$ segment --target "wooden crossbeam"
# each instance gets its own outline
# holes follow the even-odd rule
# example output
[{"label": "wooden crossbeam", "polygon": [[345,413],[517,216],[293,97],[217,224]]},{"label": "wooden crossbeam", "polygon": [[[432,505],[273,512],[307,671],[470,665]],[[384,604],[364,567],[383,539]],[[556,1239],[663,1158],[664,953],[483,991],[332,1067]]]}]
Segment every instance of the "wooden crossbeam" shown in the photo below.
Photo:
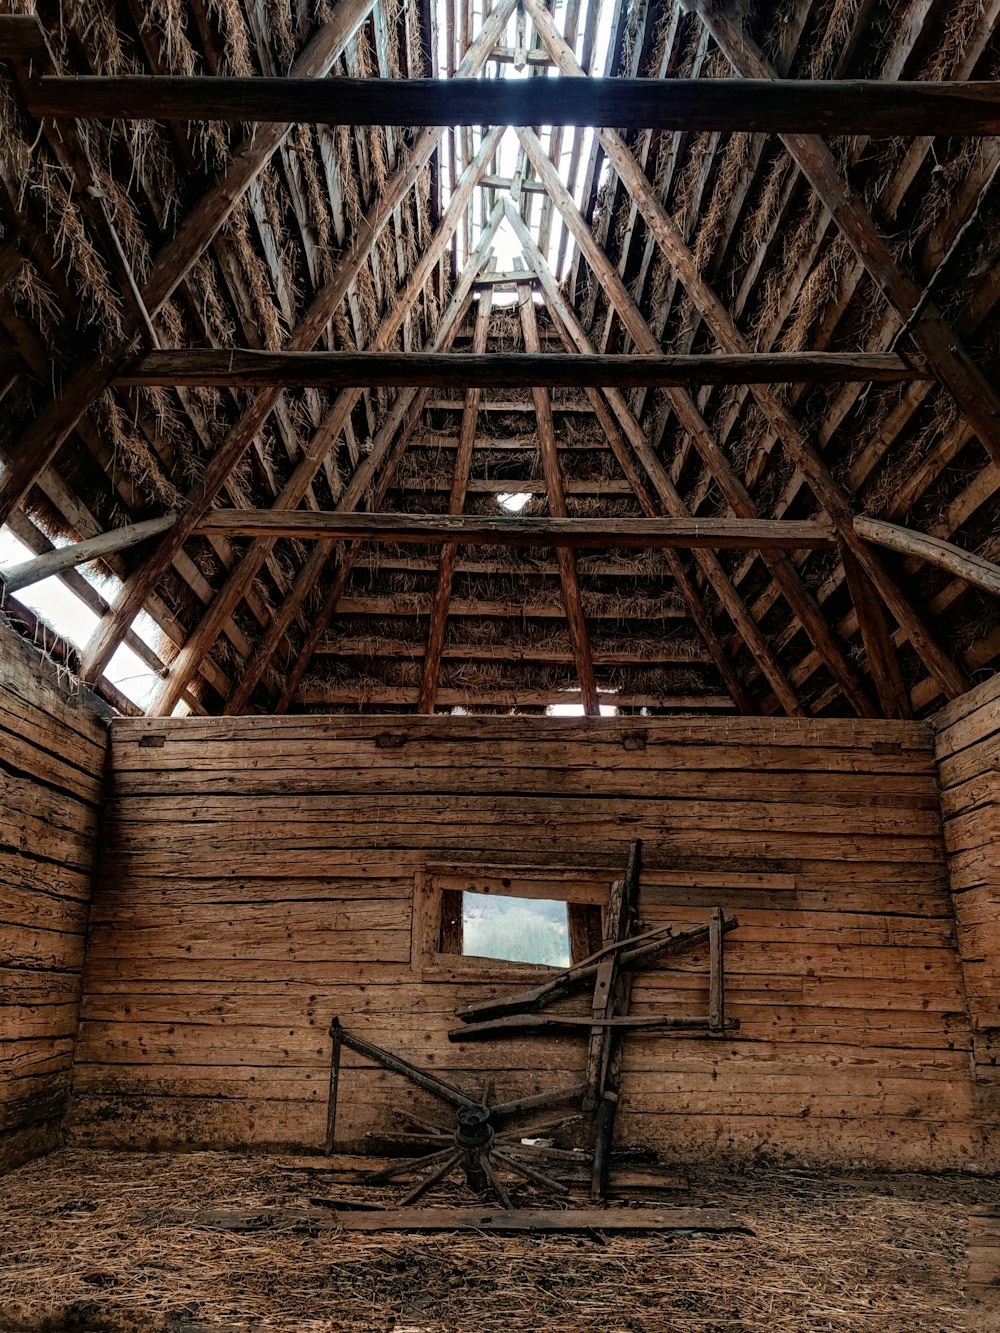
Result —
[{"label": "wooden crossbeam", "polygon": [[[297,688],[293,700],[296,705],[304,707],[343,707],[356,709],[361,706],[415,709],[418,691],[416,687],[374,687],[337,684],[311,683]],[[440,707],[496,707],[507,709],[522,707],[546,708],[551,706],[582,703],[577,691],[540,691],[513,688],[488,691],[439,688],[436,701]],[[678,695],[614,691],[598,694],[601,701],[610,706],[632,709],[643,708],[684,712],[735,712],[735,704],[730,696],[717,693]]]},{"label": "wooden crossbeam", "polygon": [[13,593],[49,577],[130,548],[168,530],[176,520],[176,515],[170,514],[159,518],[144,521],[106,532],[70,545],[58,548],[18,565],[0,569],[0,581],[7,593]]},{"label": "wooden crossbeam", "polygon": [[[491,644],[449,642],[442,647],[441,656],[443,660],[528,662],[572,665],[574,659],[568,650],[534,645],[518,641]],[[593,664],[603,666],[674,665],[678,664],[699,665],[710,663],[709,655],[683,641],[676,644],[665,638],[661,643],[643,647],[628,646],[628,640],[622,647],[592,648]],[[365,638],[334,637],[319,642],[316,652],[321,655],[418,660],[425,656],[425,646],[402,640]]]},{"label": "wooden crossbeam", "polygon": [[491,125],[609,126],[668,130],[886,136],[991,136],[1000,133],[1000,83],[986,82],[770,80],[766,78],[692,79],[591,78],[585,87],[563,78],[477,80],[474,86],[453,81],[329,78],[317,81],[292,78],[185,76],[71,76],[39,78],[32,93],[32,114],[61,119],[298,122],[350,125],[435,126]]},{"label": "wooden crossbeam", "polygon": [[865,540],[901,554],[937,566],[958,578],[995,596],[1000,596],[1000,565],[934,536],[917,532],[902,526],[866,516],[858,516],[854,521],[855,530]]},{"label": "wooden crossbeam", "polygon": [[[117,386],[321,387],[390,386],[514,388],[529,387],[561,388],[597,386],[623,388],[805,382],[823,384],[862,381],[892,382],[934,379],[925,362],[908,362],[900,356],[869,353],[810,353],[654,355],[535,353],[312,352],[277,352],[242,349],[155,350],[144,354],[114,377]],[[503,275],[503,281],[516,280],[518,275]]]},{"label": "wooden crossbeam", "polygon": [[492,517],[460,515],[420,515],[374,512],[275,510],[214,510],[196,524],[195,532],[202,535],[250,536],[271,541],[282,537],[317,540],[370,540],[413,543],[445,542],[482,545],[643,549],[657,548],[706,549],[832,549],[836,545],[831,525],[813,520],[772,520],[725,518],[640,518]]}]

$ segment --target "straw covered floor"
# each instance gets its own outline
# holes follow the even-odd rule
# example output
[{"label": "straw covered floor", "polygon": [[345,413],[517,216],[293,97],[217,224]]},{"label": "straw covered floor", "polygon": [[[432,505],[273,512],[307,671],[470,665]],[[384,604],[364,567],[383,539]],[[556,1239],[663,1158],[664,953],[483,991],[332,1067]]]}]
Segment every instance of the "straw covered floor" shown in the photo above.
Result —
[{"label": "straw covered floor", "polygon": [[[0,1329],[193,1330],[209,1329],[445,1331],[628,1330],[734,1330],[815,1333],[820,1330],[945,1330],[996,1327],[988,1310],[966,1291],[968,1223],[972,1212],[996,1201],[995,1185],[967,1176],[832,1174],[764,1169],[748,1175],[697,1172],[670,1203],[724,1206],[746,1222],[753,1233],[612,1235],[340,1234],[289,1222],[287,1214],[318,1196],[363,1192],[329,1184],[321,1170],[294,1169],[294,1159],[207,1153],[181,1155],[64,1151],[26,1166],[0,1180]],[[211,1219],[230,1215],[258,1219],[257,1231],[231,1231]],[[465,1202],[457,1189],[435,1192],[429,1203]],[[395,1203],[402,1192],[397,1188],[376,1196]]]}]

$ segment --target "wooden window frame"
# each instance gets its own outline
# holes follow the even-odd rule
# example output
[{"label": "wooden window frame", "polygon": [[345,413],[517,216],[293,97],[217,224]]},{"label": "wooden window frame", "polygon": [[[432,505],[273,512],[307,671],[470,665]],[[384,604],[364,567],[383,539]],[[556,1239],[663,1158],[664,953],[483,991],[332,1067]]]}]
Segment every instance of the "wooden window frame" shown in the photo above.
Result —
[{"label": "wooden window frame", "polygon": [[[563,969],[545,964],[526,963],[463,954],[447,946],[445,912],[451,894],[453,913],[461,908],[461,895],[467,892],[490,893],[517,898],[564,901],[571,907],[600,907],[602,925],[610,887],[605,872],[564,868],[498,865],[466,866],[430,863],[415,875],[414,886],[411,970],[425,980],[540,981],[557,974]],[[570,912],[571,956],[577,962],[577,950],[584,947],[584,914]],[[460,944],[460,935],[452,937],[452,944]]]}]

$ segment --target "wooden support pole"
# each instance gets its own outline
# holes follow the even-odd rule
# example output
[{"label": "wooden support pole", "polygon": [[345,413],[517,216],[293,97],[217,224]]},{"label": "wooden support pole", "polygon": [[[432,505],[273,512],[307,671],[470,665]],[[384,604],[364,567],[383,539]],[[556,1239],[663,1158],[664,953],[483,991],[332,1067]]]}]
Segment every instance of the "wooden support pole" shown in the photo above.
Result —
[{"label": "wooden support pole", "polygon": [[[856,381],[879,382],[928,380],[934,377],[924,362],[909,363],[897,355],[822,352],[666,355],[527,353],[485,354],[481,352],[448,354],[413,352],[279,352],[239,349],[156,350],[143,354],[114,377],[116,386],[320,387],[329,389],[359,386],[420,386],[449,388],[594,387],[630,388],[804,382],[822,384]],[[497,275],[496,281],[515,282],[527,275]]]},{"label": "wooden support pole", "polygon": [[[557,545],[557,557],[568,630],[586,716],[600,716],[597,688],[588,633],[574,555],[570,549]],[[566,521],[566,500],[558,457],[549,392],[545,387],[532,390],[536,416],[536,424],[550,516]],[[524,283],[517,288],[525,350],[530,354],[538,354],[539,339],[530,284]]]},{"label": "wooden support pole", "polygon": [[44,579],[132,547],[166,531],[176,522],[176,515],[169,514],[162,517],[128,525],[64,547],[57,548],[32,560],[0,570],[0,581],[7,593],[14,593]]},{"label": "wooden support pole", "polygon": [[[439,556],[438,573],[426,643],[423,671],[418,696],[417,711],[422,714],[432,714],[440,676],[441,663],[458,548],[457,543],[448,543],[442,549]],[[465,506],[482,389],[470,387],[466,394],[449,503],[449,516],[462,515]],[[479,298],[473,340],[473,352],[478,355],[484,351],[487,343],[492,302],[492,291],[487,288]]]},{"label": "wooden support pole", "polygon": [[470,86],[454,81],[348,78],[211,77],[201,76],[93,76],[41,77],[34,86],[31,113],[59,119],[297,122],[363,126],[381,125],[434,126],[492,125],[608,126],[667,130],[884,136],[989,136],[1000,134],[1000,83],[986,81],[958,83],[925,81],[718,79],[591,78],[586,89],[562,78],[483,79]]},{"label": "wooden support pole", "polygon": [[836,543],[830,525],[814,520],[771,520],[727,518],[577,518],[534,516],[491,517],[450,514],[428,516],[374,511],[240,510],[212,510],[193,530],[200,535],[250,536],[271,541],[282,537],[318,540],[355,540],[418,543],[442,542],[496,545],[649,549],[835,549]]}]

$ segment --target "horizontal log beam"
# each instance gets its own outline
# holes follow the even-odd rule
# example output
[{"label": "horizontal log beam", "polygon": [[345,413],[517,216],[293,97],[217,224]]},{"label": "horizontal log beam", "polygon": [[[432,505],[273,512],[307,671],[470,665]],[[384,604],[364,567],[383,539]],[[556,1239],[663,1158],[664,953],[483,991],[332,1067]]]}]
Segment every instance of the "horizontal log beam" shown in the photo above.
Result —
[{"label": "horizontal log beam", "polygon": [[925,364],[889,354],[800,352],[771,354],[643,355],[589,355],[574,353],[497,354],[400,352],[281,352],[238,349],[153,350],[136,359],[115,378],[118,386],[316,387],[334,389],[364,386],[463,388],[581,387],[644,388],[759,383],[822,383],[929,380],[934,377]]},{"label": "horizontal log beam", "polygon": [[9,59],[27,62],[33,60],[45,60],[48,52],[44,31],[36,15],[8,15],[0,16],[0,59]]},{"label": "horizontal log beam", "polygon": [[971,585],[978,587],[996,596],[1000,596],[1000,566],[944,540],[881,520],[860,516],[854,519],[854,530],[865,540],[904,555],[936,566]]},{"label": "horizontal log beam", "polygon": [[[690,618],[689,609],[663,598],[647,599],[627,599],[610,596],[605,600],[596,600],[585,596],[585,607],[588,620],[610,620],[619,626],[626,620],[660,622],[667,620],[685,620]],[[449,608],[449,617],[480,619],[484,618],[563,620],[564,610],[561,603],[522,599],[518,601],[467,597],[453,598]],[[341,616],[377,617],[381,619],[396,616],[425,616],[431,613],[432,598],[430,593],[408,593],[391,595],[344,596],[337,607]]]},{"label": "horizontal log beam", "polygon": [[203,535],[247,536],[275,539],[415,542],[634,549],[667,548],[831,549],[835,545],[831,527],[821,522],[744,519],[589,519],[534,517],[488,518],[473,516],[262,510],[214,510],[197,524],[195,531]]},{"label": "horizontal log beam", "polygon": [[[496,644],[480,643],[447,643],[441,649],[441,660],[482,661],[486,662],[507,661],[572,665],[574,661],[571,650],[519,643],[501,642]],[[667,639],[660,644],[653,644],[640,649],[624,646],[620,648],[591,648],[594,665],[607,666],[652,666],[686,664],[707,664],[712,661],[707,653],[685,643],[673,644]],[[425,644],[365,637],[359,638],[341,637],[320,641],[316,649],[318,655],[388,659],[421,660],[425,654]]]},{"label": "horizontal log beam", "polygon": [[[482,706],[510,708],[521,707],[548,707],[558,705],[578,705],[582,702],[578,691],[495,690],[479,691],[472,689],[439,689],[436,698],[437,707]],[[310,684],[301,686],[295,697],[295,703],[302,706],[356,707],[360,704],[379,706],[416,706],[417,687],[385,687],[374,689],[352,689],[341,684]],[[599,704],[621,708],[655,708],[685,711],[735,711],[735,705],[729,696],[723,694],[689,695],[657,695],[609,691],[599,693]]]},{"label": "horizontal log beam", "polygon": [[162,517],[133,524],[60,548],[18,565],[0,569],[0,582],[7,593],[13,593],[55,575],[137,545],[172,528],[177,515],[169,514]]},{"label": "horizontal log beam", "polygon": [[452,125],[569,125],[685,131],[745,131],[870,136],[988,136],[1000,133],[1000,84],[995,82],[777,81],[766,79],[578,79],[566,78],[454,80],[235,78],[204,76],[47,76],[36,81],[31,96],[32,114],[60,119],[297,122],[355,125],[447,126]]}]

